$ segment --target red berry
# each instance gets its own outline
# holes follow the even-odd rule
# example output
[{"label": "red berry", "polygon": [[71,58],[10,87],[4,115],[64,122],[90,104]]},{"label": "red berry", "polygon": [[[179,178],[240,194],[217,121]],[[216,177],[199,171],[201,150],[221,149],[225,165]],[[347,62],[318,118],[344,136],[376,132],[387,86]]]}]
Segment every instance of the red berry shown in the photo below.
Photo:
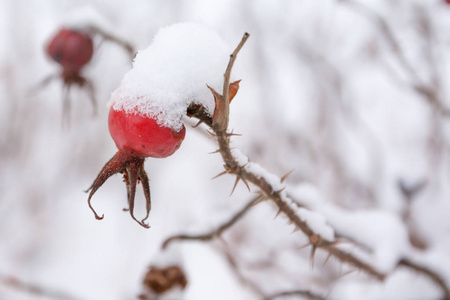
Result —
[{"label": "red berry", "polygon": [[64,68],[64,73],[71,74],[78,73],[81,68],[89,62],[93,54],[93,43],[91,37],[86,33],[76,30],[64,28],[57,33],[47,46],[46,50],[48,55],[55,61],[59,63]]},{"label": "red berry", "polygon": [[185,129],[184,124],[181,130],[177,132],[170,128],[159,125],[154,119],[136,114],[126,112],[122,110],[115,110],[111,107],[109,115],[109,131],[119,151],[128,151],[133,152],[136,156],[162,158],[172,155],[180,146],[185,136]]}]

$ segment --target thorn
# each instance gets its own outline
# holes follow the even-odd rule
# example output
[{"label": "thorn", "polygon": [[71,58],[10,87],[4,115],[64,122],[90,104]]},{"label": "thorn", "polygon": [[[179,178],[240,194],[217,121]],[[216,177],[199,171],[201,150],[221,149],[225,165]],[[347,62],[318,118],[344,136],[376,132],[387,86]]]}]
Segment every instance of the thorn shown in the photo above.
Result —
[{"label": "thorn", "polygon": [[218,149],[212,152],[207,153],[209,154],[215,154],[220,152],[220,149]]},{"label": "thorn", "polygon": [[275,219],[281,214],[282,210],[280,209],[279,209],[275,217],[273,218]]},{"label": "thorn", "polygon": [[313,245],[312,247],[311,254],[311,270],[313,270],[314,266],[314,262],[315,252],[317,248],[317,247]]},{"label": "thorn", "polygon": [[260,199],[253,204],[253,206],[255,206],[259,204],[268,199],[269,198],[265,197],[261,194],[259,195]]},{"label": "thorn", "polygon": [[308,243],[304,245],[299,247],[299,248],[296,249],[299,250],[300,250],[308,247],[312,244]]},{"label": "thorn", "polygon": [[297,232],[300,231],[301,231],[301,229],[295,226],[292,232],[291,231],[292,234]]},{"label": "thorn", "polygon": [[227,133],[226,135],[227,137],[236,136],[242,136],[242,134],[231,133]]},{"label": "thorn", "polygon": [[213,180],[228,173],[228,171],[226,170],[222,172],[210,179]]},{"label": "thorn", "polygon": [[231,193],[230,196],[234,193],[235,189],[237,186],[240,179],[240,177],[238,176],[236,176],[236,180]]},{"label": "thorn", "polygon": [[242,181],[243,181],[247,188],[249,192],[251,191],[248,183],[246,179],[242,177],[240,177]]},{"label": "thorn", "polygon": [[210,134],[212,137],[216,137],[216,134],[215,133],[210,131],[211,130],[206,130],[206,132]]},{"label": "thorn", "polygon": [[293,168],[292,170],[287,173],[281,177],[281,178],[280,182],[282,183],[286,180],[289,175],[291,175],[294,170]]},{"label": "thorn", "polygon": [[230,133],[226,133],[227,138],[228,137],[235,136],[242,136],[242,134],[238,134],[234,133],[234,131],[233,129]]},{"label": "thorn", "polygon": [[326,258],[323,264],[324,267],[329,260],[332,255],[333,254],[329,253]]},{"label": "thorn", "polygon": [[196,128],[201,124],[204,122],[201,120],[195,125],[191,127],[194,128]]},{"label": "thorn", "polygon": [[286,186],[284,186],[284,187],[274,192],[276,193],[280,193],[286,189]]}]

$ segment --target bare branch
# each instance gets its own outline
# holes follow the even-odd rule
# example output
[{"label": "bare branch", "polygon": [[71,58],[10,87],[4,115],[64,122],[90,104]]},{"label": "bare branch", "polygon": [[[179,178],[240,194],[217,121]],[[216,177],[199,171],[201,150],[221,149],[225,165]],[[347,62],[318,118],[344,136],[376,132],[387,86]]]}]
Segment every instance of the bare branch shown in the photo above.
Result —
[{"label": "bare branch", "polygon": [[95,26],[93,26],[89,27],[90,32],[91,30],[94,34],[98,34],[105,40],[107,40],[112,42],[122,47],[130,56],[133,59],[136,53],[136,51],[134,47],[128,42],[117,37],[105,31],[100,28]]},{"label": "bare branch", "polygon": [[165,241],[162,246],[163,249],[167,247],[170,243],[176,240],[190,240],[209,241],[222,234],[226,230],[232,226],[244,216],[248,210],[249,210],[255,205],[262,200],[263,196],[258,196],[252,200],[245,206],[235,214],[228,221],[221,225],[216,229],[204,234],[196,235],[190,235],[184,234],[172,236]]},{"label": "bare branch", "polygon": [[218,131],[226,131],[228,127],[230,95],[229,91],[230,87],[230,80],[232,68],[239,52],[249,37],[249,33],[245,33],[242,38],[240,42],[234,51],[230,56],[229,63],[225,72],[224,77],[223,94],[221,95],[211,88],[210,89],[213,93],[216,105],[215,106],[214,114],[212,122],[214,129]]},{"label": "bare branch", "polygon": [[450,117],[450,109],[445,107],[442,102],[435,87],[425,83],[421,80],[410,61],[406,57],[402,49],[400,44],[386,21],[376,12],[362,3],[352,0],[341,0],[341,2],[348,5],[356,11],[367,17],[377,24],[384,38],[401,67],[408,73],[411,78],[411,85],[412,89],[425,98],[428,103],[444,117]]},{"label": "bare branch", "polygon": [[444,298],[442,298],[447,300],[450,299],[450,290],[445,281],[441,276],[432,270],[426,267],[420,265],[408,259],[404,258],[397,265],[402,266],[413,270],[424,275],[429,278],[441,288],[444,293]]},{"label": "bare branch", "polygon": [[1,284],[10,288],[16,290],[33,295],[41,297],[45,297],[58,300],[76,300],[81,298],[74,297],[64,292],[46,288],[44,287],[22,281],[22,280],[17,278],[17,277],[5,275],[0,274],[0,284]]},{"label": "bare branch", "polygon": [[232,68],[237,57],[237,55],[240,51],[249,37],[249,33],[246,32],[242,38],[240,42],[234,51],[230,56],[229,64],[228,65],[225,73],[224,76],[223,95],[225,102],[229,103],[230,102],[229,95],[229,90],[231,74]]}]

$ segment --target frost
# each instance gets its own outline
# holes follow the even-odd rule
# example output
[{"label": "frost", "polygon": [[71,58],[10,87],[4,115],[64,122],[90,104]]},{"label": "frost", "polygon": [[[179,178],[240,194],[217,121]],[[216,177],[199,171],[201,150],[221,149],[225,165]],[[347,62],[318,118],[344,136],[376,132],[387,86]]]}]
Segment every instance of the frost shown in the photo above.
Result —
[{"label": "frost", "polygon": [[110,103],[115,110],[124,110],[128,112],[138,113],[156,119],[159,124],[179,131],[182,127],[181,118],[186,112],[187,107],[191,102],[202,103],[212,114],[214,102],[211,94],[206,85],[220,91],[223,83],[223,74],[228,62],[230,51],[222,39],[213,31],[200,25],[189,23],[180,23],[162,29],[158,32],[150,46],[146,49],[138,52],[131,71],[126,74],[119,87],[112,95]]}]

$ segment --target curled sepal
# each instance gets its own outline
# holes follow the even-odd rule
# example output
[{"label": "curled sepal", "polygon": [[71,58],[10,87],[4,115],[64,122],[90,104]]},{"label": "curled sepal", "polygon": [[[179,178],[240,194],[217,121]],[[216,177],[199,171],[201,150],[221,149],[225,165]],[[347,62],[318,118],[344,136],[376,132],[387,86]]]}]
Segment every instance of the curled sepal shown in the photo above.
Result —
[{"label": "curled sepal", "polygon": [[212,121],[213,128],[218,131],[226,130],[228,126],[229,112],[229,104],[237,93],[239,88],[239,84],[240,80],[230,83],[228,90],[229,90],[228,96],[229,98],[228,103],[225,99],[223,95],[221,95],[211,87],[207,85],[214,97],[215,105]]},{"label": "curled sepal", "polygon": [[[88,204],[97,219],[99,220],[103,219],[104,215],[99,216],[91,205],[91,199],[100,186],[101,187],[106,180],[113,175],[119,173],[123,174],[127,189],[127,194],[128,210],[131,216],[137,223],[146,228],[150,228],[150,226],[144,222],[149,216],[151,206],[151,202],[149,180],[144,168],[144,163],[145,159],[130,152],[124,151],[118,151],[104,166],[91,186],[86,192],[90,192],[88,199]],[[134,215],[134,203],[136,190],[136,186],[138,182],[142,183],[144,194],[146,201],[146,217],[141,221],[137,220]]]}]

